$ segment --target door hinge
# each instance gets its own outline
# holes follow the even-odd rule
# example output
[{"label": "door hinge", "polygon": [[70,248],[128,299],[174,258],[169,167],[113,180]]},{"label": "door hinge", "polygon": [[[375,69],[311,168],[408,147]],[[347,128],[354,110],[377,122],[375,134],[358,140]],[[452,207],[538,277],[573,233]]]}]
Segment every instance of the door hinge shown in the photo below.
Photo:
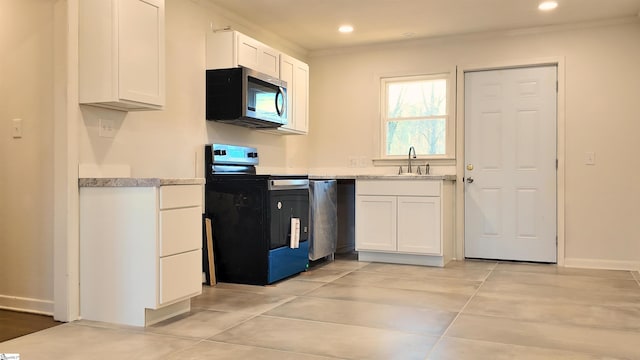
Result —
[{"label": "door hinge", "polygon": [[560,82],[556,81],[556,92],[560,91],[559,90],[559,83]]},{"label": "door hinge", "polygon": [[556,158],[555,163],[556,169],[558,169],[559,164],[559,160],[557,159]]}]

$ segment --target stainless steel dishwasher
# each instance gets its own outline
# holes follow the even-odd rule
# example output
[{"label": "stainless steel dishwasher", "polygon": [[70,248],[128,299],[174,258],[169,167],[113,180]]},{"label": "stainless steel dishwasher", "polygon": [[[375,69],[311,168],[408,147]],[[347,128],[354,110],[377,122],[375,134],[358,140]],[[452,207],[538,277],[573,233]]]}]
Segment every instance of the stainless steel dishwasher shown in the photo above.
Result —
[{"label": "stainless steel dishwasher", "polygon": [[316,260],[329,256],[333,258],[336,249],[338,229],[337,226],[337,180],[309,180],[310,212],[309,260]]}]

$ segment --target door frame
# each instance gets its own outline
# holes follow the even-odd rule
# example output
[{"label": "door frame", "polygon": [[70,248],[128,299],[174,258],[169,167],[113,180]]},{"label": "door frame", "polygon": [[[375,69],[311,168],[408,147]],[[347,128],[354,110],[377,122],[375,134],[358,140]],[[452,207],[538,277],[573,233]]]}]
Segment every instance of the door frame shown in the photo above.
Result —
[{"label": "door frame", "polygon": [[465,116],[464,112],[465,104],[465,72],[500,70],[548,65],[557,67],[557,79],[558,83],[557,100],[557,117],[556,121],[557,133],[557,157],[558,163],[556,175],[557,179],[556,205],[557,209],[556,217],[557,235],[557,266],[564,266],[565,262],[565,61],[564,57],[543,58],[490,62],[485,64],[470,64],[457,67],[456,92],[456,196],[455,233],[455,258],[463,261],[465,253],[464,249],[465,229],[465,189],[463,179],[465,173],[464,168],[465,160]]}]

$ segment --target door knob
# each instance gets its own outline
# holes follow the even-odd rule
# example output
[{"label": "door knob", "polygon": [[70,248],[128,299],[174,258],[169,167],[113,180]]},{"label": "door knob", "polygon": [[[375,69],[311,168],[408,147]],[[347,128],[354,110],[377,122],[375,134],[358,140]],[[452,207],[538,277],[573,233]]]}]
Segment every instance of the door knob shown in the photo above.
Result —
[{"label": "door knob", "polygon": [[467,177],[466,181],[468,182],[466,183],[473,183],[474,181],[474,179],[470,177]]}]

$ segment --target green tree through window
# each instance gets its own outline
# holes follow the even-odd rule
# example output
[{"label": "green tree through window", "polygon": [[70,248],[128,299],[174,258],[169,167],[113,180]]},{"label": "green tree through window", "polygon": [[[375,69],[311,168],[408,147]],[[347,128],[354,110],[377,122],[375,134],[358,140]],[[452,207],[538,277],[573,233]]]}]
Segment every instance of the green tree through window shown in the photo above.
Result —
[{"label": "green tree through window", "polygon": [[383,156],[406,156],[410,146],[414,146],[418,155],[427,156],[446,155],[447,148],[446,144],[448,115],[447,108],[448,79],[444,76],[424,76],[393,78],[382,78],[384,93],[383,110],[384,152]]}]

